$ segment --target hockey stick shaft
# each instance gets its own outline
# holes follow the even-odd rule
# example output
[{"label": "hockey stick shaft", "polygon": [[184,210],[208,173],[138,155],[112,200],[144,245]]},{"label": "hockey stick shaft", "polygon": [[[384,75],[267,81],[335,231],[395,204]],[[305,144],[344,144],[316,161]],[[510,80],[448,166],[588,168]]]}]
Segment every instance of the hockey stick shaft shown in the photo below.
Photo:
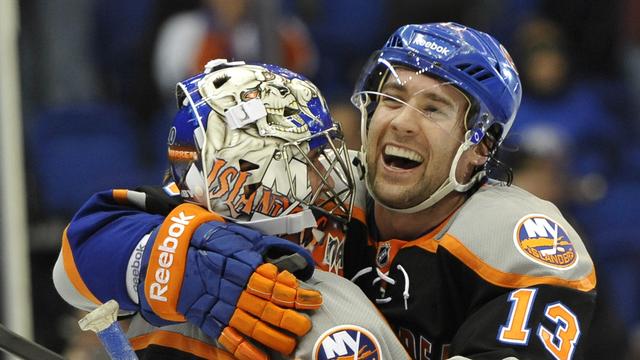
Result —
[{"label": "hockey stick shaft", "polygon": [[137,357],[118,322],[115,322],[107,328],[96,333],[112,360],[137,360]]},{"label": "hockey stick shaft", "polygon": [[108,354],[112,360],[137,360],[137,357],[117,320],[117,315],[119,307],[118,303],[114,300],[110,300],[94,310],[81,319],[78,323],[82,330],[90,330],[95,332]]},{"label": "hockey stick shaft", "polygon": [[0,349],[28,360],[62,360],[63,357],[38,344],[31,341],[15,333],[4,326],[5,325],[0,324]]}]

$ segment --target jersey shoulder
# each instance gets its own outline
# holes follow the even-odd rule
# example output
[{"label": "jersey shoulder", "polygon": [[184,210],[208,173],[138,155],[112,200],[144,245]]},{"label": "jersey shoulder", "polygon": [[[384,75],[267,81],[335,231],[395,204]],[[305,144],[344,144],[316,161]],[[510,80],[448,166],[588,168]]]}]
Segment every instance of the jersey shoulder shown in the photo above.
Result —
[{"label": "jersey shoulder", "polygon": [[311,287],[321,292],[323,296],[323,303],[321,308],[309,314],[313,324],[310,332],[300,339],[294,358],[299,359],[318,359],[325,358],[338,359],[355,358],[359,354],[377,354],[379,358],[390,359],[410,359],[404,347],[383,316],[357,285],[348,280],[333,273],[316,269],[312,277],[301,285],[305,287]]},{"label": "jersey shoulder", "polygon": [[464,262],[486,280],[505,287],[522,287],[543,284],[556,285],[574,288],[584,291],[592,290],[595,286],[595,274],[592,260],[580,236],[568,222],[557,207],[550,202],[543,200],[516,186],[484,185],[474,194],[467,201],[451,219],[445,229],[441,232],[439,242],[455,256]]}]

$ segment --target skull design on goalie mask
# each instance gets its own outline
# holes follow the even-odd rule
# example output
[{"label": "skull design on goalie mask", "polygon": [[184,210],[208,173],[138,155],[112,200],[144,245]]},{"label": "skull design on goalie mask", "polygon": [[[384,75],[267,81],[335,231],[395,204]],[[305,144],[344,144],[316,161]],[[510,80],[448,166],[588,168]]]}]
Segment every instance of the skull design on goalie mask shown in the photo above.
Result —
[{"label": "skull design on goalie mask", "polygon": [[221,215],[237,219],[249,220],[286,215],[310,208],[349,218],[354,190],[349,157],[338,124],[333,122],[325,102],[317,88],[305,78],[288,70],[273,65],[234,63],[217,60],[209,63],[205,72],[178,83],[177,94],[179,108],[168,138],[171,173],[184,199],[205,206]]},{"label": "skull design on goalie mask", "polygon": [[318,98],[318,91],[306,81],[295,78],[290,79],[276,73],[266,70],[260,66],[246,65],[241,67],[233,67],[220,70],[203,78],[201,90],[205,98],[211,99],[210,104],[214,111],[221,115],[228,109],[241,103],[256,99],[261,100],[268,114],[256,121],[258,131],[261,136],[273,136],[289,141],[297,140],[311,135],[307,124],[300,118],[302,114],[311,119],[315,118],[306,104],[313,98]]}]

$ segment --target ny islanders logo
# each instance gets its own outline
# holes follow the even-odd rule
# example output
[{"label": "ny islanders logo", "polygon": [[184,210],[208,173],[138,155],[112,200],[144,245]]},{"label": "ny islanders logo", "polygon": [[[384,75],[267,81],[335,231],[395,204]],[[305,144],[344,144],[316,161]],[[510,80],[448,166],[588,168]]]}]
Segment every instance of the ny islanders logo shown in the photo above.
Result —
[{"label": "ny islanders logo", "polygon": [[529,214],[519,220],[514,230],[514,242],[518,250],[529,259],[548,267],[559,269],[568,269],[574,266],[577,262],[578,256],[573,244],[569,238],[565,230],[555,221],[545,215],[537,214]]},{"label": "ny islanders logo", "polygon": [[314,346],[313,353],[313,360],[339,360],[346,359],[369,360],[381,360],[380,350],[380,346],[376,338],[368,331],[361,327],[354,325],[341,325],[330,329],[325,332],[319,337]]}]

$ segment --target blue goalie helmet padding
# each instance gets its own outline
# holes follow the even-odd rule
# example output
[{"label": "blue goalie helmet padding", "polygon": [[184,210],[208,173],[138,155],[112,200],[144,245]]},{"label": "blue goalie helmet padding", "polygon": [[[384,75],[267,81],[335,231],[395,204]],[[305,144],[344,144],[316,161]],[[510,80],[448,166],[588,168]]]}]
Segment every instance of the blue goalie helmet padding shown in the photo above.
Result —
[{"label": "blue goalie helmet padding", "polygon": [[[475,129],[482,138],[491,126],[496,123],[501,126],[501,134],[497,140],[499,144],[508,132],[513,122],[521,101],[522,90],[518,73],[510,56],[504,47],[490,35],[458,24],[450,23],[416,24],[403,26],[394,32],[381,49],[373,54],[364,69],[356,85],[353,98],[354,103],[361,102],[367,91],[378,91],[389,66],[401,66],[415,70],[420,74],[429,74],[455,86],[469,97],[475,107],[474,117],[467,120],[467,127]],[[375,99],[369,99],[370,111],[375,105]]]},{"label": "blue goalie helmet padding", "polygon": [[262,216],[274,217],[298,211],[305,207],[317,207],[334,214],[349,217],[353,188],[349,158],[339,125],[331,117],[326,102],[315,85],[301,75],[275,65],[234,62],[218,59],[208,63],[204,72],[178,83],[176,92],[178,107],[168,138],[168,151],[171,174],[184,199],[207,207],[211,210],[232,218]]}]

